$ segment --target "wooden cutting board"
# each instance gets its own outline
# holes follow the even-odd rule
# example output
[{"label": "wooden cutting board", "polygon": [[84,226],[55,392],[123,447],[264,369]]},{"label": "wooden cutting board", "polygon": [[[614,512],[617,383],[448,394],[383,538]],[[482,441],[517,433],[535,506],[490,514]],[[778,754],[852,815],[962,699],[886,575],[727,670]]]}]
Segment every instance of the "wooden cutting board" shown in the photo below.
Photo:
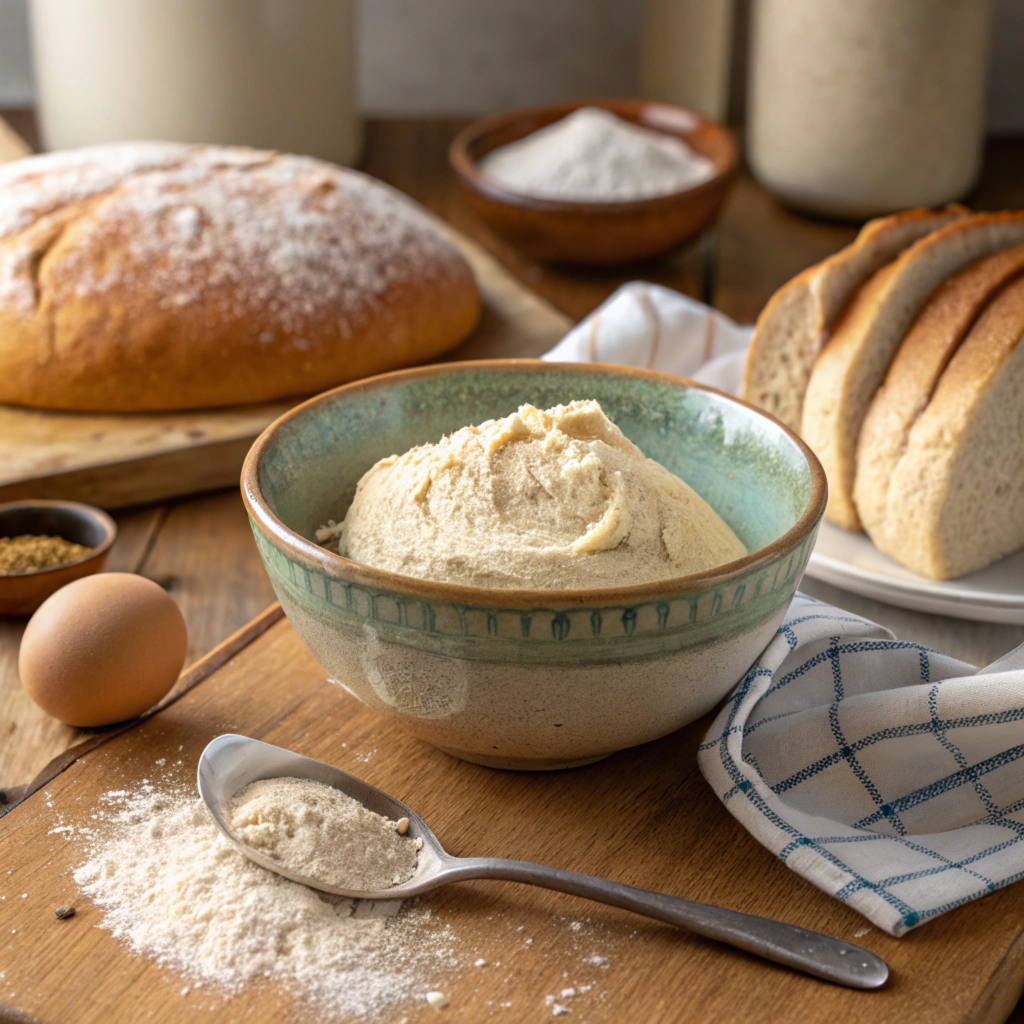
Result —
[{"label": "wooden cutting board", "polygon": [[[126,950],[102,928],[102,915],[76,888],[68,873],[85,857],[81,845],[52,832],[59,815],[67,825],[86,824],[100,794],[158,776],[161,758],[191,784],[203,745],[220,732],[238,731],[329,761],[396,795],[420,812],[452,854],[518,857],[563,866],[799,924],[863,944],[887,959],[893,975],[884,990],[865,994],[826,984],[711,942],[608,907],[511,883],[467,882],[425,896],[437,919],[451,927],[460,964],[435,979],[451,1001],[441,1017],[421,999],[387,1019],[526,1022],[553,1016],[544,998],[573,986],[569,1020],[601,1024],[722,1021],[869,1024],[996,1024],[1010,1012],[1024,984],[1024,884],[1017,884],[944,916],[899,940],[879,932],[856,913],[810,886],[758,845],[725,811],[697,772],[695,753],[708,721],[585,768],[551,773],[504,773],[461,762],[409,737],[328,681],[275,605],[188,672],[161,711],[116,735],[91,739],[44,771],[39,788],[0,821],[0,1021],[109,1022],[279,1021],[301,1019],[287,992],[267,982],[228,1000],[206,991],[183,994],[181,978]],[[70,902],[78,911],[70,921],[56,921],[53,908]]]},{"label": "wooden cutting board", "polygon": [[[231,409],[167,414],[129,415],[62,414],[0,405],[0,502],[29,498],[57,498],[77,500],[114,509],[237,484],[244,456],[261,431],[298,400]],[[446,358],[536,357],[552,347],[571,326],[571,320],[524,287],[480,246],[438,220],[435,225],[455,243],[474,269],[483,304],[482,319],[472,336]]]}]

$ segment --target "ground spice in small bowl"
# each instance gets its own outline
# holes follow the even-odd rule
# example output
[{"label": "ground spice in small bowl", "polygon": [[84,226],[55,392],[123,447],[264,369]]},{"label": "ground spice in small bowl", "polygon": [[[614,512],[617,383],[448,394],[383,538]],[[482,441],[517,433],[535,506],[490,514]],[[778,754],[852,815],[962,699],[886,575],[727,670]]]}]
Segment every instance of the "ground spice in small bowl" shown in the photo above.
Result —
[{"label": "ground spice in small bowl", "polygon": [[90,552],[91,548],[56,536],[27,534],[11,537],[0,537],[0,576],[24,575],[66,564],[78,560]]}]

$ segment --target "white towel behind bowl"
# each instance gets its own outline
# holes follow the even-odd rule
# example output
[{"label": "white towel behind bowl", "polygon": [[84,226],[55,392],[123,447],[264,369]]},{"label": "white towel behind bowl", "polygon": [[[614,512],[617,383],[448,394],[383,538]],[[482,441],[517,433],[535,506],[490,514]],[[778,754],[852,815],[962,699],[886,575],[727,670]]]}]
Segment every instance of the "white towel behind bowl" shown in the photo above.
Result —
[{"label": "white towel behind bowl", "polygon": [[700,748],[699,765],[706,779],[737,820],[793,870],[896,936],[955,907],[981,897],[1024,876],[1024,646],[982,670],[913,643],[895,640],[883,627],[797,593],[779,631],[727,701]]},{"label": "white towel behind bowl", "polygon": [[542,359],[560,362],[600,362],[642,367],[689,378],[735,395],[739,393],[743,361],[754,328],[739,325],[723,314],[692,298],[658,285],[637,281],[622,286],[596,310],[576,326]]}]

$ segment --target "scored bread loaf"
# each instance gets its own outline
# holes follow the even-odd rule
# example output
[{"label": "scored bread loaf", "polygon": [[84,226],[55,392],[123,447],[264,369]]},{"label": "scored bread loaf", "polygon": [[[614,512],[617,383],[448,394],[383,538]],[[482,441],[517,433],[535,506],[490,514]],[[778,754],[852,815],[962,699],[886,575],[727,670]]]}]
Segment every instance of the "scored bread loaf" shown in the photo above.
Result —
[{"label": "scored bread loaf", "polygon": [[796,276],[773,295],[759,316],[744,368],[743,398],[775,416],[792,429],[800,430],[804,397],[812,367],[835,322],[853,294],[864,281],[918,239],[969,213],[964,207],[951,206],[941,210],[916,209],[867,222],[852,244]]},{"label": "scored bread loaf", "polygon": [[132,412],[196,408],[257,402],[313,393],[363,376],[436,358],[463,339],[478,320],[479,300],[471,270],[456,248],[435,229],[427,213],[396,191],[362,174],[309,158],[241,148],[142,143],[100,146],[20,160],[0,168],[0,402],[63,410]]},{"label": "scored bread loaf", "polygon": [[885,515],[874,538],[879,548],[918,573],[934,579],[948,579],[980,569],[1024,545],[1024,334],[1024,278],[1012,281],[985,310],[953,356],[926,407],[911,429],[905,449],[894,470]]},{"label": "scored bread loaf", "polygon": [[1024,274],[1024,246],[1018,246],[978,260],[945,281],[932,295],[899,345],[882,385],[870,403],[858,440],[854,500],[861,525],[876,542],[887,526],[888,494],[897,464],[907,448],[910,431],[931,397],[939,379],[963,339],[990,301],[1010,280]]},{"label": "scored bread loaf", "polygon": [[937,287],[949,276],[980,257],[1024,242],[1024,213],[979,214],[950,223],[913,244],[894,261],[868,279],[846,309],[813,366],[804,401],[800,432],[822,463],[828,480],[829,496],[825,518],[848,529],[862,528],[853,499],[858,437],[867,409],[887,370],[896,349],[922,306]]}]

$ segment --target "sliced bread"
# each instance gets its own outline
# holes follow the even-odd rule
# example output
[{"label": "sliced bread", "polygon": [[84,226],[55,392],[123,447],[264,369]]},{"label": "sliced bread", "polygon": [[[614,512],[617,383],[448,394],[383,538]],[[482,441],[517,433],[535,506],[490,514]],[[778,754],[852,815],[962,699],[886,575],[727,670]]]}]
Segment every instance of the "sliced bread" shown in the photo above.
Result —
[{"label": "sliced bread", "polygon": [[795,431],[800,429],[803,400],[811,369],[837,318],[856,289],[873,273],[896,258],[899,253],[925,235],[967,214],[963,207],[953,206],[940,210],[917,209],[867,222],[852,244],[796,276],[773,295],[759,316],[745,365],[742,397],[769,412]]},{"label": "sliced bread", "polygon": [[854,488],[854,501],[861,525],[875,540],[885,527],[888,493],[895,468],[905,451],[911,429],[928,403],[944,369],[980,314],[1006,283],[1024,273],[1024,246],[1017,246],[973,262],[939,286],[922,309],[896,351],[884,381],[871,402],[860,431]]},{"label": "sliced bread", "polygon": [[930,401],[911,430],[907,446],[894,471],[878,546],[912,570],[934,579],[949,579],[981,568],[1024,546],[1024,341],[1024,278],[1011,282],[986,309],[957,350],[941,378]]},{"label": "sliced bread", "polygon": [[804,401],[801,433],[821,461],[828,477],[829,499],[825,518],[848,529],[861,529],[853,498],[858,437],[867,409],[887,370],[895,350],[929,296],[948,277],[976,259],[1024,242],[1024,212],[1006,212],[965,217],[922,238],[867,281],[843,314],[812,369]]}]

